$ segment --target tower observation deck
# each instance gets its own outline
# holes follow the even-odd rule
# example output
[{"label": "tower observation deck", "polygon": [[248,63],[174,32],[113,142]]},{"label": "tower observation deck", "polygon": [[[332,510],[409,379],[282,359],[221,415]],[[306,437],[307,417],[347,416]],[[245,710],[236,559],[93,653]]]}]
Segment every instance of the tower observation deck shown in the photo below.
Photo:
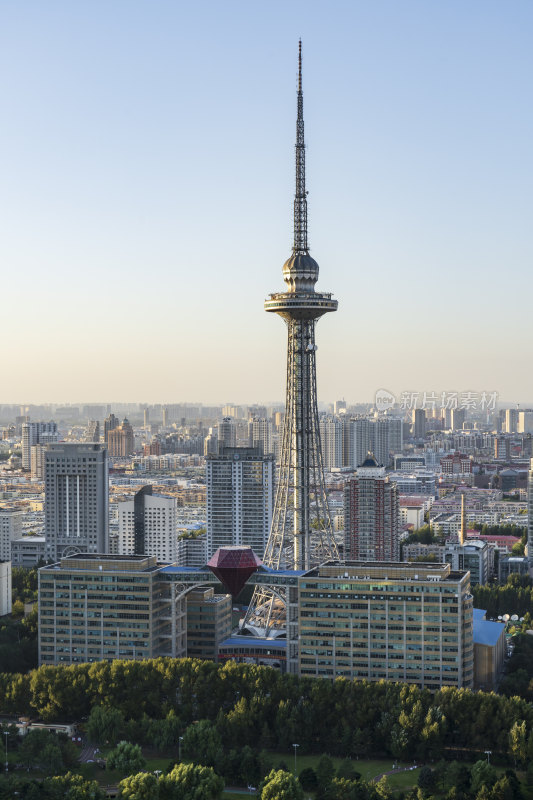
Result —
[{"label": "tower observation deck", "polygon": [[[334,540],[325,486],[319,431],[316,380],[316,357],[315,328],[317,320],[326,313],[336,311],[338,304],[331,294],[315,292],[315,287],[319,274],[318,264],[309,253],[307,230],[307,204],[302,79],[302,54],[300,41],[297,100],[296,154],[296,187],[294,203],[294,239],[292,254],[283,267],[283,276],[286,286],[285,292],[271,294],[264,304],[265,311],[278,314],[284,319],[288,331],[286,401],[279,474],[271,529],[263,559],[265,566],[274,569],[307,570],[326,560],[338,560],[338,551]],[[257,587],[244,622],[245,630],[260,636],[278,636],[285,634],[286,599],[277,588]]]}]

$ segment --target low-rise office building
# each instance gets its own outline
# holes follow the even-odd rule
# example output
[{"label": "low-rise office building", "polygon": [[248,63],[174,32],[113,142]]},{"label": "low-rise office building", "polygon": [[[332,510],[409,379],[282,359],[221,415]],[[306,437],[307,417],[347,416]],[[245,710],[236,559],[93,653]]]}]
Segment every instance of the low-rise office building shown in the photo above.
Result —
[{"label": "low-rise office building", "polygon": [[66,664],[118,659],[144,659],[167,655],[181,657],[186,655],[185,599],[175,598],[171,585],[162,578],[163,565],[158,565],[154,556],[126,556],[90,554],[82,554],[64,558],[58,563],[39,569],[39,664]]},{"label": "low-rise office building", "polygon": [[228,594],[215,594],[214,589],[210,587],[191,591],[187,596],[187,656],[216,661],[218,656],[218,644],[231,635],[232,625],[232,597]]},{"label": "low-rise office building", "polygon": [[418,564],[355,562],[328,563],[309,571],[299,579],[298,623],[299,627],[299,671],[300,676],[396,681],[412,683],[435,691],[445,685],[473,688],[473,617],[469,574],[463,571],[452,571],[448,564]]}]

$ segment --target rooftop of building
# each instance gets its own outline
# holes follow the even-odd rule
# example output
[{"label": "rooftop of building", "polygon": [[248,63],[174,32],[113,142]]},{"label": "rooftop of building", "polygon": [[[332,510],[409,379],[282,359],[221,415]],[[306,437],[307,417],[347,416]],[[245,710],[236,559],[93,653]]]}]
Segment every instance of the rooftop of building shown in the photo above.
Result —
[{"label": "rooftop of building", "polygon": [[59,570],[104,571],[109,572],[154,572],[162,569],[164,565],[158,564],[155,556],[137,555],[123,555],[81,553],[63,557],[59,562],[40,568],[44,571]]},{"label": "rooftop of building", "polygon": [[271,638],[262,638],[251,636],[232,636],[220,643],[218,648],[227,647],[252,647],[255,649],[286,649],[287,644],[286,639],[282,638],[273,639]]},{"label": "rooftop of building", "polygon": [[460,581],[467,575],[467,571],[453,571],[449,564],[430,562],[400,562],[352,561],[337,562],[329,561],[306,572],[306,577],[326,577],[330,578],[387,581],[397,580],[414,581]]},{"label": "rooftop of building", "polygon": [[485,619],[486,610],[473,608],[473,638],[474,644],[493,646],[497,644],[501,636],[505,634],[505,623],[489,621]]}]

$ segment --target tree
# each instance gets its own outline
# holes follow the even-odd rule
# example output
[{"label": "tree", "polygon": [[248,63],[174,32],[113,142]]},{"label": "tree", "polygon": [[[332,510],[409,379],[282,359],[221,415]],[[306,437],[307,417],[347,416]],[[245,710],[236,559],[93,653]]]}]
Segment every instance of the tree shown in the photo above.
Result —
[{"label": "tree", "polygon": [[224,787],[224,783],[222,779],[212,768],[193,764],[178,764],[168,775],[160,776],[160,796],[166,800],[217,800],[221,797]]},{"label": "tree", "polygon": [[115,745],[124,732],[125,721],[123,713],[118,708],[106,708],[97,705],[92,708],[87,723],[87,732],[91,742]]},{"label": "tree", "polygon": [[119,790],[119,797],[125,800],[157,800],[160,796],[160,781],[153,773],[141,772],[127,777],[120,781],[118,786]]},{"label": "tree", "polygon": [[497,780],[497,774],[495,768],[485,760],[478,760],[473,766],[471,770],[471,782],[470,789],[475,795],[481,788],[484,784],[489,789],[491,789]]},{"label": "tree", "polygon": [[198,763],[208,766],[214,766],[220,753],[222,752],[222,741],[220,735],[210,720],[202,720],[190,726],[185,731],[182,744],[183,757],[193,759]]},{"label": "tree", "polygon": [[[43,781],[42,788],[42,793],[38,796],[43,796],[50,800],[106,800],[107,796],[105,792],[101,789],[96,781],[86,779],[82,776],[68,772],[66,775],[47,778]],[[28,798],[27,793],[23,797]]]},{"label": "tree", "polygon": [[299,777],[299,781],[304,791],[315,791],[318,786],[318,782],[316,773],[312,767],[305,767],[300,773]]},{"label": "tree", "polygon": [[516,764],[525,764],[527,759],[527,739],[526,724],[524,720],[519,723],[518,721],[513,724],[509,734],[509,740],[510,750]]},{"label": "tree", "polygon": [[335,775],[335,770],[333,762],[327,755],[323,755],[318,762],[316,771],[319,794],[319,796],[323,796],[326,790],[331,783]]},{"label": "tree", "polygon": [[115,749],[110,752],[107,758],[107,769],[115,769],[125,773],[127,772],[131,773],[138,772],[144,768],[146,763],[139,745],[124,741],[118,743]]},{"label": "tree", "polygon": [[423,766],[420,771],[417,782],[419,787],[424,790],[430,792],[435,789],[436,785],[436,776],[434,771],[428,766]]},{"label": "tree", "polygon": [[280,770],[272,770],[265,779],[260,788],[261,792],[260,796],[261,800],[303,800],[303,791],[302,787],[298,781],[291,773]]}]

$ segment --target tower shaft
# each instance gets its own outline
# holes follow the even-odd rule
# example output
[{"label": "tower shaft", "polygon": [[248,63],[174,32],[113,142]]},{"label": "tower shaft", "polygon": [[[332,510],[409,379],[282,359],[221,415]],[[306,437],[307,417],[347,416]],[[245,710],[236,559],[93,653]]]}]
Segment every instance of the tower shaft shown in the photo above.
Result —
[{"label": "tower shaft", "polygon": [[[286,401],[278,482],[271,529],[263,560],[265,566],[274,569],[306,570],[326,560],[338,559],[337,547],[333,536],[324,477],[317,406],[315,328],[317,320],[326,313],[337,310],[337,302],[330,294],[314,292],[319,272],[318,264],[309,254],[307,235],[307,195],[305,177],[305,153],[303,107],[301,45],[300,41],[296,141],[296,181],[294,207],[294,239],[292,255],[283,266],[283,276],[287,287],[285,292],[272,294],[265,304],[265,311],[280,315],[287,324],[288,335],[287,352]],[[277,586],[256,589],[243,625],[254,633],[264,636],[279,635],[286,629],[286,598]]]}]

